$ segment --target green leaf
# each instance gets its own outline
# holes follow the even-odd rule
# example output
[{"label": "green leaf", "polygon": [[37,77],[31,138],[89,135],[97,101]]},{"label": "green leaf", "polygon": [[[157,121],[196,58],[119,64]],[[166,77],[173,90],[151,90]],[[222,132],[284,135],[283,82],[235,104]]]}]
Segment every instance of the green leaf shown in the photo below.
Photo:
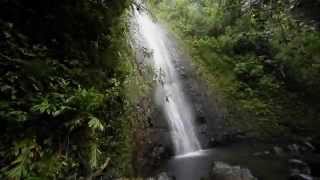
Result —
[{"label": "green leaf", "polygon": [[102,131],[104,130],[104,126],[103,125],[99,119],[91,115],[89,117],[89,121],[88,123],[89,127],[95,130],[99,130]]},{"label": "green leaf", "polygon": [[31,111],[36,112],[44,113],[47,112],[50,107],[49,102],[47,98],[44,98],[40,104],[36,105],[31,108]]}]

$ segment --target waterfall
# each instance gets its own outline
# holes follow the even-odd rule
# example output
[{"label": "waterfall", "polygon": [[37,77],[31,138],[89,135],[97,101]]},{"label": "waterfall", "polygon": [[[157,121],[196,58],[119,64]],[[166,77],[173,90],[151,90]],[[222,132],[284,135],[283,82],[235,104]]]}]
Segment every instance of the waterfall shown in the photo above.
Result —
[{"label": "waterfall", "polygon": [[157,85],[155,93],[157,103],[162,109],[168,122],[171,131],[171,135],[176,155],[182,155],[187,154],[201,150],[200,144],[195,132],[193,110],[184,93],[181,84],[178,72],[174,65],[174,61],[179,60],[177,50],[172,45],[172,39],[169,38],[166,31],[158,24],[154,22],[147,12],[135,10],[134,16],[137,24],[137,30],[144,42],[143,46],[149,50],[153,60],[154,68],[155,74],[156,72]]}]

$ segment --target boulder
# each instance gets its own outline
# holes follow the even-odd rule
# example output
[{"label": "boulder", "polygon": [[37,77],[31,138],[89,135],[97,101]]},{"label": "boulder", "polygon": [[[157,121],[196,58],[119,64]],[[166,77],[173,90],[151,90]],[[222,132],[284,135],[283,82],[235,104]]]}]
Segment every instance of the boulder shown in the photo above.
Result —
[{"label": "boulder", "polygon": [[210,177],[211,179],[218,180],[257,180],[251,173],[249,169],[245,168],[241,168],[240,166],[233,166],[226,164],[227,163],[216,161],[218,162],[214,162],[214,163]]}]

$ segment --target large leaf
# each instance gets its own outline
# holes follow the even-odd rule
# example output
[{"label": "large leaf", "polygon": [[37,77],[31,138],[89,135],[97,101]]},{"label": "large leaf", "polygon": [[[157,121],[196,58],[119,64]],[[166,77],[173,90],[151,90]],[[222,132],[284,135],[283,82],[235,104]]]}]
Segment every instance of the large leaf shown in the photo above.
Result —
[{"label": "large leaf", "polygon": [[104,126],[103,125],[99,119],[91,115],[89,117],[89,121],[88,123],[89,127],[95,130],[99,130],[102,131],[104,130]]}]

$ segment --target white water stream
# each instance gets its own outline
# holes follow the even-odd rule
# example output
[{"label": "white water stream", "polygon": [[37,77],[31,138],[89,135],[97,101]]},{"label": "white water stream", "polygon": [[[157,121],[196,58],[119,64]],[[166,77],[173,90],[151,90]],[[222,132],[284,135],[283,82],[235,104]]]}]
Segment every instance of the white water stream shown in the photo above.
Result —
[{"label": "white water stream", "polygon": [[195,132],[193,121],[194,121],[194,115],[190,104],[184,94],[181,84],[178,72],[174,65],[174,61],[178,60],[177,50],[171,46],[172,40],[168,36],[165,30],[158,24],[152,20],[148,13],[136,10],[134,15],[137,23],[139,33],[144,42],[143,46],[148,49],[151,53],[154,65],[154,68],[157,75],[157,88],[155,94],[157,102],[162,108],[171,130],[171,135],[175,150],[176,155],[186,155],[201,150],[200,144]]}]

